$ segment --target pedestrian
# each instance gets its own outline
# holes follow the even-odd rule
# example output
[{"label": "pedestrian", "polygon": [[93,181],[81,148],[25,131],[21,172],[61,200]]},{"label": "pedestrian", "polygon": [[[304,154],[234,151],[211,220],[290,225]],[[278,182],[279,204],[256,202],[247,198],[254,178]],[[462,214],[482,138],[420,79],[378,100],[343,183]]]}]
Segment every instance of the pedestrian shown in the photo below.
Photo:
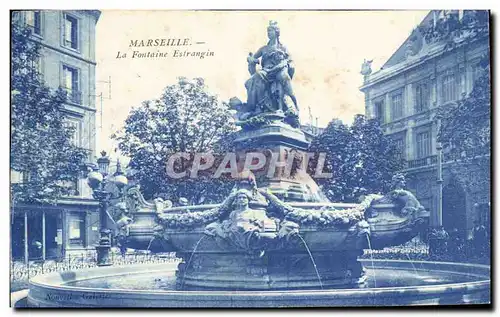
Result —
[{"label": "pedestrian", "polygon": [[486,229],[481,223],[478,219],[474,221],[473,236],[472,240],[475,255],[479,258],[481,258],[485,256],[486,244],[488,243],[487,238],[487,234]]},{"label": "pedestrian", "polygon": [[459,228],[453,228],[450,233],[449,235],[448,252],[451,256],[454,261],[462,259],[463,244],[461,235],[458,229]]}]

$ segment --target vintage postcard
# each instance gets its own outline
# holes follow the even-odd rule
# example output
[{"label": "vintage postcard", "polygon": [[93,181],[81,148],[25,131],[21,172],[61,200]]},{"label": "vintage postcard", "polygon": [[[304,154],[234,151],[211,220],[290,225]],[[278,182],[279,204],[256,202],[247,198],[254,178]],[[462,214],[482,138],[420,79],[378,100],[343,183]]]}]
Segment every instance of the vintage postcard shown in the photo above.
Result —
[{"label": "vintage postcard", "polygon": [[491,97],[490,14],[489,10],[424,10],[420,11],[374,10],[233,11],[200,10],[11,10],[10,277],[11,306],[16,308],[61,307],[215,308],[446,306],[491,307],[490,231],[491,197]]}]

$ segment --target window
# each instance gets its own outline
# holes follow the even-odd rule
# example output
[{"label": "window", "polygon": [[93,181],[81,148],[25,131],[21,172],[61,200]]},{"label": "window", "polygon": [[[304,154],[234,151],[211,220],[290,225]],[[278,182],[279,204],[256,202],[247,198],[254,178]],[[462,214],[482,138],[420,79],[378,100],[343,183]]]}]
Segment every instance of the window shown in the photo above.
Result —
[{"label": "window", "polygon": [[392,108],[392,120],[395,120],[400,118],[403,117],[403,102],[402,93],[397,93],[392,96],[392,104],[391,102]]},{"label": "window", "polygon": [[81,103],[81,93],[79,87],[79,74],[77,69],[64,65],[63,68],[63,88],[67,91],[69,100],[74,103],[79,104]]},{"label": "window", "polygon": [[10,170],[10,180],[11,184],[15,184],[22,183],[22,173],[18,171]]},{"label": "window", "polygon": [[419,158],[423,158],[431,155],[431,140],[430,133],[431,132],[427,131],[426,132],[418,133],[416,137],[417,153],[417,157]]},{"label": "window", "polygon": [[488,203],[481,203],[480,205],[479,203],[477,210],[480,213],[476,216],[479,221],[481,225],[485,226],[488,231],[489,231],[490,227],[490,204]]},{"label": "window", "polygon": [[33,70],[33,78],[38,77],[36,78],[43,79],[43,69],[42,58],[43,57],[39,56],[37,58],[33,60],[32,64]]},{"label": "window", "polygon": [[405,142],[406,141],[402,138],[398,138],[394,139],[395,146],[397,151],[396,158],[400,160],[406,159]]},{"label": "window", "polygon": [[11,11],[12,15],[12,22],[15,22],[17,24],[21,24],[23,20],[22,12],[20,11]]},{"label": "window", "polygon": [[76,50],[79,48],[78,45],[78,19],[69,15],[65,14],[64,21],[64,32],[63,45],[67,47],[69,47]]},{"label": "window", "polygon": [[22,183],[26,184],[29,183],[30,179],[30,173],[29,171],[25,171],[21,173]]},{"label": "window", "polygon": [[73,134],[71,138],[71,141],[73,145],[78,146],[80,145],[80,135],[79,122],[77,121],[69,120],[65,122],[66,127],[71,127],[73,130]]},{"label": "window", "polygon": [[66,183],[68,187],[68,191],[67,195],[70,196],[78,196],[80,195],[79,188],[79,182],[77,177],[73,179],[75,180],[69,181]]},{"label": "window", "polygon": [[443,77],[442,86],[442,101],[444,102],[448,102],[453,101],[457,99],[457,93],[458,89],[456,80],[455,75],[447,75]]},{"label": "window", "polygon": [[385,123],[385,116],[384,105],[384,101],[382,100],[375,102],[374,110],[375,112],[375,116],[376,118],[379,122],[381,124]]},{"label": "window", "polygon": [[430,101],[430,86],[428,82],[422,82],[422,83],[417,84],[415,93],[416,95],[416,100],[415,109],[417,113],[420,112],[424,111],[429,109]]},{"label": "window", "polygon": [[26,14],[26,24],[32,28],[34,34],[41,36],[41,12],[39,11],[27,11]]},{"label": "window", "polygon": [[69,221],[69,231],[68,236],[71,244],[83,244],[84,239],[85,227],[85,220],[80,217],[75,218],[71,217]]},{"label": "window", "polygon": [[[70,140],[71,144],[78,147],[80,146],[80,122],[75,120],[66,119],[64,123],[65,127],[69,127],[73,129],[73,133]],[[71,181],[67,181],[63,184],[66,186],[68,190],[67,195],[72,196],[76,196],[80,195],[80,191],[78,177],[76,177]]]},{"label": "window", "polygon": [[479,77],[480,77],[484,70],[483,67],[480,66],[478,62],[473,68],[472,73],[472,81],[473,85]]}]

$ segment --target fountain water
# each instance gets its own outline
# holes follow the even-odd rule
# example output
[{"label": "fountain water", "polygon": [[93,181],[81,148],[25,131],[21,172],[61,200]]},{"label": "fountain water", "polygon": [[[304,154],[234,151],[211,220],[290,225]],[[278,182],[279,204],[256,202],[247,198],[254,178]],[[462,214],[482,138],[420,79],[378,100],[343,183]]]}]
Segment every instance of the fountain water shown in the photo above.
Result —
[{"label": "fountain water", "polygon": [[323,285],[322,284],[320,275],[317,268],[316,264],[308,246],[306,242],[300,234],[296,235],[300,238],[309,255],[310,259],[312,263],[320,285],[320,288],[323,289]]},{"label": "fountain water", "polygon": [[146,249],[146,251],[149,251],[150,248],[152,243],[156,238],[156,236],[153,236],[150,240]]},{"label": "fountain water", "polygon": [[413,262],[414,262],[410,257],[408,253],[405,253],[406,256],[408,260],[411,264],[414,272],[415,274],[415,275],[419,276],[419,275],[418,271],[417,271],[415,266]]},{"label": "fountain water", "polygon": [[181,289],[183,288],[186,275],[186,273],[188,270],[190,266],[192,259],[196,252],[198,247],[201,242],[205,237],[206,236],[202,236],[195,245],[193,250],[186,265],[184,269],[184,272],[181,283]]},{"label": "fountain water", "polygon": [[376,274],[375,272],[373,258],[373,250],[372,248],[369,234],[366,234],[367,241],[370,252],[370,256],[373,273],[374,285],[375,289],[377,286]]}]

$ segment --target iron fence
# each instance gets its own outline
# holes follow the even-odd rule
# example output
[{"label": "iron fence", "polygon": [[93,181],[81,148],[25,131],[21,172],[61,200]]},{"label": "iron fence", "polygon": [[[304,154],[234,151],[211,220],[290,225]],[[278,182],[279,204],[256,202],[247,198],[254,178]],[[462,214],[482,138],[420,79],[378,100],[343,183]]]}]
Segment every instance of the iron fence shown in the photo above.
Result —
[{"label": "iron fence", "polygon": [[[27,264],[20,261],[11,261],[11,282],[26,282],[31,278],[38,275],[54,272],[59,272],[76,270],[97,267],[97,264],[95,254],[82,254],[78,255],[68,255],[64,260],[58,261],[34,261]],[[111,261],[114,266],[153,263],[170,263],[179,261],[181,260],[175,257],[175,253],[161,254],[134,253],[123,256],[119,254],[111,253]]]},{"label": "iron fence", "polygon": [[376,259],[380,259],[409,260],[425,260],[429,258],[428,246],[424,244],[419,245],[407,245],[388,247],[379,250],[375,249],[372,250],[368,249],[364,250],[364,254],[360,258],[369,259],[371,258]]}]

